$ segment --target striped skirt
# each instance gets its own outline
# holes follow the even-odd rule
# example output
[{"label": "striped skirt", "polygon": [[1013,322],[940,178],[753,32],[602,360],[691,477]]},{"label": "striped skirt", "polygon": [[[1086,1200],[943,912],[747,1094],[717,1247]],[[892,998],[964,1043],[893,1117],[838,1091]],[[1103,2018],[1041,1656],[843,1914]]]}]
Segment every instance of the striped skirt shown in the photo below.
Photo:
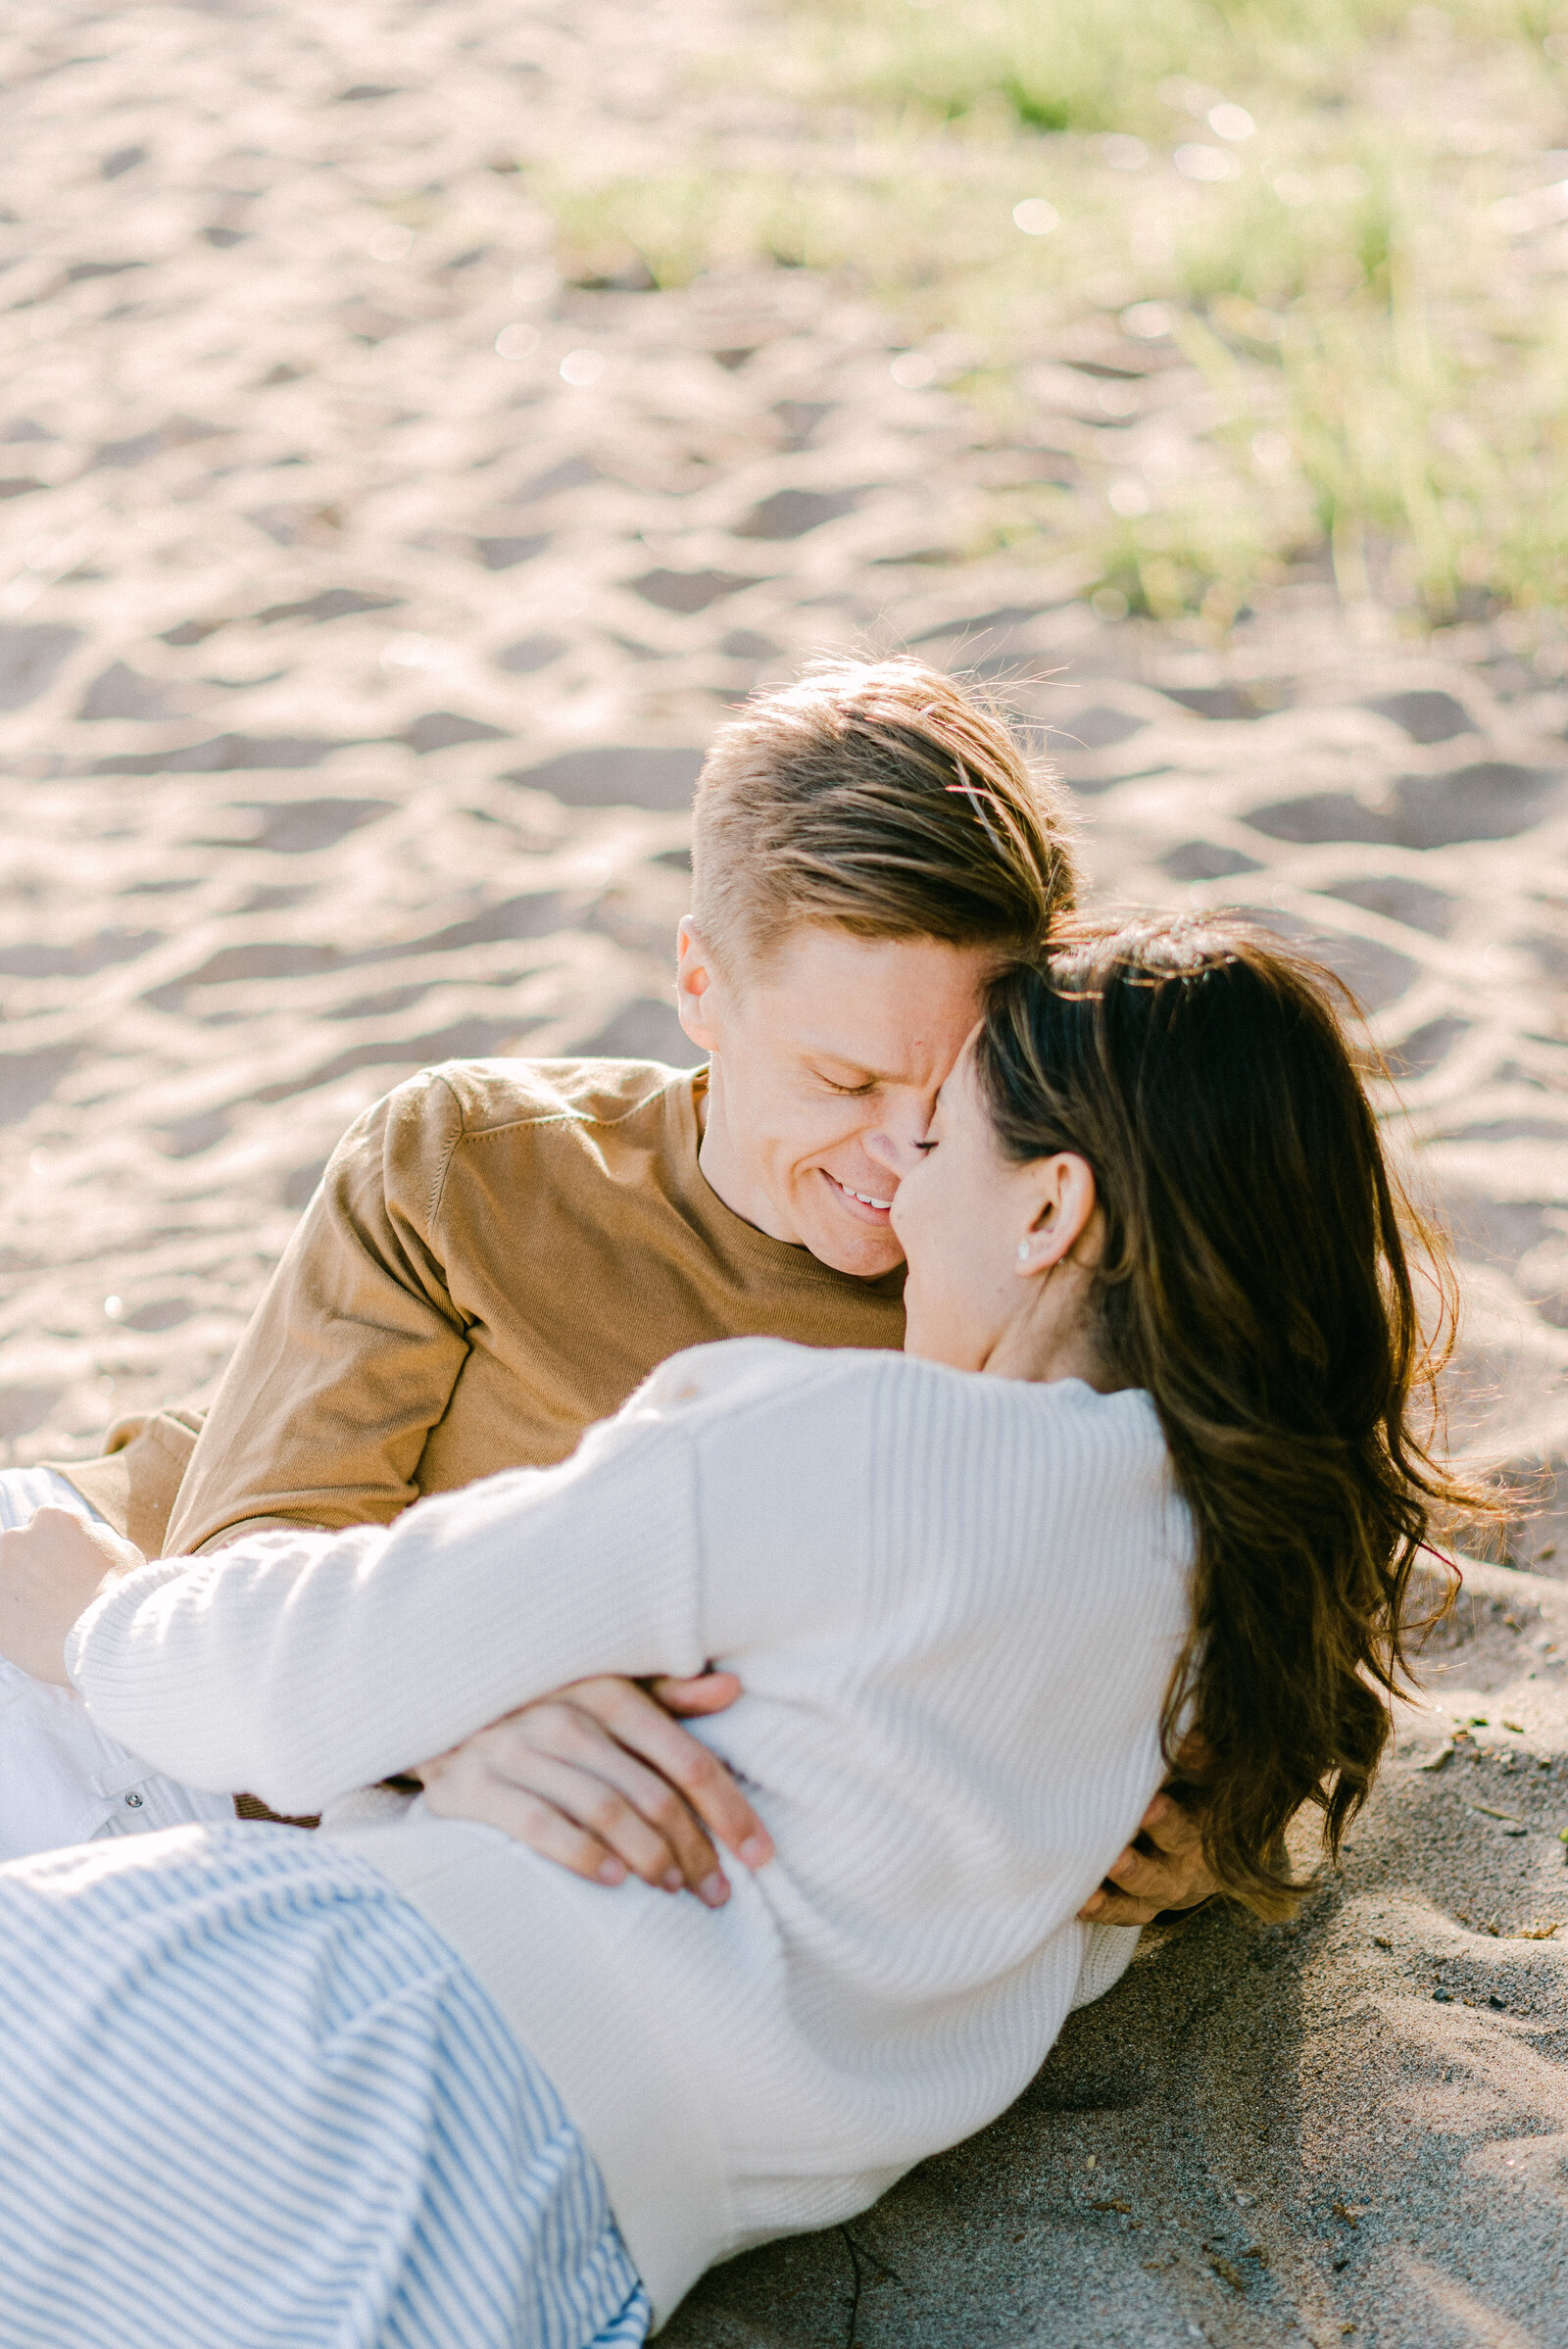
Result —
[{"label": "striped skirt", "polygon": [[614,2227],[598,2171],[549,2081],[512,2036],[481,1985],[417,1912],[359,1856],[291,1829],[231,1822],[75,1847],[0,1867],[0,2329],[6,2349],[633,2349],[651,2324],[649,2303]]}]

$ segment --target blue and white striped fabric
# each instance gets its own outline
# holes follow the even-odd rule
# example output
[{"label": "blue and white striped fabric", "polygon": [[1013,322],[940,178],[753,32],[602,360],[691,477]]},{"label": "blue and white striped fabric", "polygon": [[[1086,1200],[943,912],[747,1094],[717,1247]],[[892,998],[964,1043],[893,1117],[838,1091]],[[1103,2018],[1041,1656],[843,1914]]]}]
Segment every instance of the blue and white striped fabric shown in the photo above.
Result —
[{"label": "blue and white striped fabric", "polygon": [[0,1868],[0,2329],[6,2349],[634,2349],[652,2323],[649,2302],[616,2230],[598,2171],[549,2081],[511,2035],[485,1991],[435,1932],[371,1867],[322,1836],[238,1821],[86,1845]]}]

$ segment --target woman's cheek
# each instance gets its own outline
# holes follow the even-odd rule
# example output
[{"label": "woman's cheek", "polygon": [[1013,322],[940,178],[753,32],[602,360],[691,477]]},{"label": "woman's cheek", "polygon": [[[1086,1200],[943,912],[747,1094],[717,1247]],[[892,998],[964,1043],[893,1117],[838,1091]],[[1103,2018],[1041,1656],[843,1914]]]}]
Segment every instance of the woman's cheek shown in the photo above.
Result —
[{"label": "woman's cheek", "polygon": [[895,1234],[906,1254],[919,1252],[922,1248],[926,1220],[924,1212],[924,1188],[917,1190],[907,1183],[901,1183],[895,1197],[895,1209],[890,1221]]}]

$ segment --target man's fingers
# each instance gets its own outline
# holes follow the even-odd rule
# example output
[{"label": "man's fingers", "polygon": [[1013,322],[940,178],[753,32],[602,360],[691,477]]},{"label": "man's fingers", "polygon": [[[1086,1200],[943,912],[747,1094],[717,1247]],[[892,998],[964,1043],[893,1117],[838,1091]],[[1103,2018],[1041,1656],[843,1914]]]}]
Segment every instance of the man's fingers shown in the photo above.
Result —
[{"label": "man's fingers", "polygon": [[1201,1838],[1199,1825],[1186,1810],[1162,1789],[1154,1795],[1141,1821],[1139,1830],[1165,1850],[1192,1849]]},{"label": "man's fingers", "polygon": [[663,1778],[643,1766],[594,1719],[564,1699],[550,1699],[525,1709],[478,1734],[460,1754],[551,1806],[601,1842],[648,1884],[674,1890],[688,1884],[710,1906],[721,1906],[729,1892],[713,1844],[674,1787]]},{"label": "man's fingers", "polygon": [[[709,1906],[721,1906],[730,1893],[711,1836],[753,1868],[772,1858],[772,1841],[740,1787],[714,1754],[678,1725],[652,1695],[632,1682],[602,1675],[573,1685],[483,1730],[427,1770],[427,1784],[443,1779],[445,1813],[490,1818],[489,1810],[461,1809],[469,1768],[479,1765],[554,1812],[651,1884],[689,1885]],[[740,1688],[733,1676],[713,1674],[674,1687],[693,1692],[707,1710],[722,1709]],[[532,1812],[507,1831],[552,1858],[560,1836],[553,1828],[545,1841],[527,1828]],[[576,1873],[592,1874],[576,1845]]]},{"label": "man's fingers", "polygon": [[426,1779],[424,1800],[438,1815],[475,1821],[494,1827],[547,1858],[589,1881],[612,1885],[623,1883],[628,1872],[623,1861],[593,1835],[577,1826],[549,1803],[489,1773],[475,1769],[465,1772],[443,1770]]},{"label": "man's fingers", "polygon": [[495,1727],[425,1772],[426,1800],[441,1813],[495,1825],[538,1853],[599,1882],[620,1883],[629,1872],[665,1890],[679,1890],[686,1878],[673,1846],[606,1782],[507,1737],[511,1723]]},{"label": "man's fingers", "polygon": [[1123,1851],[1107,1871],[1104,1889],[1114,1889],[1151,1908],[1151,1914],[1193,1907],[1213,1895],[1218,1887],[1207,1868],[1198,1835],[1178,1849],[1155,1849],[1143,1853],[1134,1844]]},{"label": "man's fingers", "polygon": [[1132,1897],[1119,1892],[1107,1891],[1102,1886],[1078,1913],[1081,1921],[1102,1925],[1148,1925],[1159,1912],[1160,1903]]},{"label": "man's fingers", "polygon": [[1129,1846],[1106,1873],[1106,1883],[1134,1898],[1155,1901],[1155,1906],[1166,1905],[1157,1898],[1163,1886],[1179,1884],[1180,1880],[1170,1875],[1156,1858],[1150,1858]]},{"label": "man's fingers", "polygon": [[548,1758],[534,1755],[523,1771],[527,1782],[611,1844],[648,1883],[662,1883],[672,1868],[694,1891],[723,1884],[717,1853],[699,1820],[666,1779],[647,1767],[580,1715],[576,1729],[566,1734],[564,1749]]},{"label": "man's fingers", "polygon": [[620,1681],[598,1680],[574,1685],[564,1694],[566,1702],[590,1713],[624,1748],[678,1790],[704,1827],[750,1867],[760,1867],[772,1856],[772,1843],[763,1825],[732,1776],[710,1750],[679,1727],[654,1698],[635,1685]]},{"label": "man's fingers", "polygon": [[736,1701],[742,1692],[742,1685],[737,1676],[727,1672],[709,1672],[686,1679],[659,1677],[648,1683],[648,1691],[667,1712],[680,1717],[711,1715],[726,1709]]},{"label": "man's fingers", "polygon": [[514,1768],[505,1752],[491,1757],[491,1767],[548,1802],[621,1858],[645,1883],[667,1889],[710,1887],[714,1896],[723,1883],[715,1850],[678,1797],[662,1781],[640,1769],[626,1756],[609,1747],[592,1770],[537,1753],[524,1753]]},{"label": "man's fingers", "polygon": [[1178,1907],[1203,1896],[1213,1888],[1202,1868],[1200,1856],[1190,1853],[1170,1854],[1157,1850],[1147,1854],[1130,1845],[1107,1870],[1107,1882],[1136,1897],[1154,1900],[1156,1907]]},{"label": "man's fingers", "polygon": [[1101,1886],[1079,1912],[1081,1921],[1098,1924],[1145,1925],[1163,1912],[1196,1907],[1219,1889],[1203,1858],[1200,1822],[1165,1787],[1152,1797],[1141,1821],[1137,1837],[1110,1866]]}]

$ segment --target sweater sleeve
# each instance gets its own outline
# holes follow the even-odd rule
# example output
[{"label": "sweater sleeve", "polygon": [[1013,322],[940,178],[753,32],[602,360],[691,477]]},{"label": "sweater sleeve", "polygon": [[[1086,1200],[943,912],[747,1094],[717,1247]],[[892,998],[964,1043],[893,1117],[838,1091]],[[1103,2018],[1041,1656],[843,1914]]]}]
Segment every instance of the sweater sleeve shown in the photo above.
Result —
[{"label": "sweater sleeve", "polygon": [[373,1105],[345,1136],[223,1377],[180,1488],[165,1541],[171,1555],[193,1551],[224,1530],[256,1520],[329,1529],[389,1522],[417,1497],[414,1477],[430,1429],[442,1417],[468,1352],[464,1317],[451,1297],[434,1232],[443,1185],[463,1129],[462,1110],[448,1084],[427,1071]]},{"label": "sweater sleeve", "polygon": [[1135,1954],[1141,1934],[1140,1927],[1091,1925],[1085,1929],[1083,1960],[1069,2011],[1085,2007],[1104,1995],[1122,1978]]},{"label": "sweater sleeve", "polygon": [[692,1448],[686,1432],[635,1397],[617,1418],[593,1431],[570,1460],[554,1469],[514,1471],[420,1503],[389,1529],[260,1534],[206,1558],[150,1563],[99,1597],[72,1633],[67,1664],[95,1723],[158,1768],[205,1789],[249,1788],[285,1814],[317,1810],[354,1788],[418,1764],[516,1706],[588,1674],[692,1674],[704,1664]]}]

